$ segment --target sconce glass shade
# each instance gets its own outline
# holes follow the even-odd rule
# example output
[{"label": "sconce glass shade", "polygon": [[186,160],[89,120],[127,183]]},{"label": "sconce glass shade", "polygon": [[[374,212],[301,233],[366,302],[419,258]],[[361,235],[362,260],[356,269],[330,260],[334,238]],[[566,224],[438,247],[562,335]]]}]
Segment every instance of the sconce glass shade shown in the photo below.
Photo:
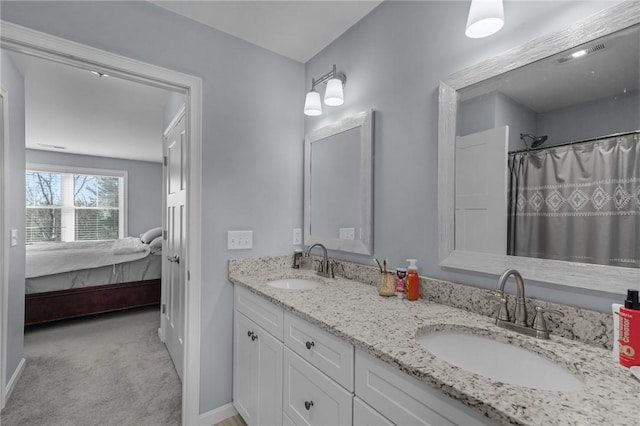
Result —
[{"label": "sconce glass shade", "polygon": [[332,106],[338,106],[344,104],[343,83],[339,78],[331,78],[327,83],[324,99],[324,104]]},{"label": "sconce glass shade", "polygon": [[310,116],[317,116],[322,114],[322,109],[320,95],[317,91],[312,90],[307,93],[306,96],[304,110],[304,114]]},{"label": "sconce glass shade", "polygon": [[465,33],[468,38],[481,38],[489,36],[499,31],[504,26],[504,13],[502,0],[472,0],[469,12]]}]

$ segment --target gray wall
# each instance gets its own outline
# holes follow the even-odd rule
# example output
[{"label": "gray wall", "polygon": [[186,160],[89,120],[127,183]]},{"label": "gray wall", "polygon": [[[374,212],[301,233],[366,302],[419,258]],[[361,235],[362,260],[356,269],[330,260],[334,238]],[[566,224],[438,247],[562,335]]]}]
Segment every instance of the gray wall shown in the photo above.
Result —
[{"label": "gray wall", "polygon": [[[202,286],[201,413],[232,402],[232,329],[233,285],[227,281],[227,258],[292,253],[292,228],[302,228],[302,209],[304,66],[146,2],[10,2],[2,1],[2,19],[139,60],[198,76],[203,79],[203,209]],[[226,248],[226,230],[254,230],[254,249],[229,252]]]},{"label": "gray wall", "polygon": [[509,126],[509,138],[508,147],[509,151],[522,149],[526,147],[520,138],[520,133],[535,134],[537,129],[536,113],[496,90],[489,93],[470,99],[460,103],[458,114],[458,135],[463,136],[477,132],[507,125]]},{"label": "gray wall", "polygon": [[152,228],[162,226],[162,165],[158,163],[91,156],[70,154],[39,150],[26,150],[26,162],[30,163],[117,170],[123,170],[128,172],[128,236],[137,236]]},{"label": "gray wall", "polygon": [[636,90],[625,95],[611,97],[588,102],[570,107],[539,114],[537,118],[537,128],[538,135],[548,135],[549,139],[544,145],[551,145],[601,136],[616,133],[640,129],[640,92]]},{"label": "gray wall", "polygon": [[6,52],[2,51],[0,59],[1,65],[0,74],[1,84],[7,92],[9,123],[9,183],[8,192],[10,199],[8,208],[5,213],[9,215],[9,228],[18,230],[18,245],[8,248],[9,257],[8,320],[7,347],[7,381],[11,379],[23,356],[24,300],[25,253],[24,236],[25,207],[25,167],[25,119],[24,106],[25,98],[24,79]]},{"label": "gray wall", "polygon": [[[420,272],[425,275],[487,288],[495,287],[498,277],[441,268],[438,264],[437,174],[438,142],[437,133],[439,81],[454,72],[472,65],[546,33],[566,27],[577,20],[611,6],[616,2],[504,2],[506,24],[499,33],[485,39],[467,39],[464,34],[469,2],[395,2],[385,2],[306,64],[306,82],[325,74],[334,63],[348,78],[345,88],[345,105],[338,107],[325,107],[323,116],[305,118],[305,132],[372,107],[376,111],[375,140],[374,250],[376,258],[389,258],[392,267],[406,266],[405,258],[419,258]],[[528,295],[562,303],[608,311],[612,301],[619,301],[619,296],[603,292],[589,292],[541,283],[527,282]],[[373,265],[371,257],[333,252],[334,256]]]}]

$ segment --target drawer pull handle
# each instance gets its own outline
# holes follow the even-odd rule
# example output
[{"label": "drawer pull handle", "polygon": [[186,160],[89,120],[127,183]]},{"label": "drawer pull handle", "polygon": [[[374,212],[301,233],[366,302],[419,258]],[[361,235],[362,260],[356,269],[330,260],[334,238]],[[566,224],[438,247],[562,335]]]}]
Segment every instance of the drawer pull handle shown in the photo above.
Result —
[{"label": "drawer pull handle", "polygon": [[314,406],[313,401],[305,401],[304,403],[306,410],[310,410],[310,408]]},{"label": "drawer pull handle", "polygon": [[[305,344],[307,349],[310,350],[311,350],[311,348],[315,346],[314,342],[312,341],[307,341]],[[313,405],[312,403],[311,405]]]}]

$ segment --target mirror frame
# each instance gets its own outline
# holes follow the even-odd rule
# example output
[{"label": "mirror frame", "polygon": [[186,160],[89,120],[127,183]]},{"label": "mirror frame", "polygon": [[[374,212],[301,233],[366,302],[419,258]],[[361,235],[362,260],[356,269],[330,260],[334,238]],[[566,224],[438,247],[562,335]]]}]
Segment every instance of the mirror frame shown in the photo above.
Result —
[{"label": "mirror frame", "polygon": [[[308,133],[305,138],[304,165],[304,245],[309,246],[320,242],[328,249],[369,255],[373,255],[373,120],[374,116],[373,109],[356,114]],[[328,137],[361,126],[360,139],[360,174],[361,236],[360,240],[348,240],[311,234],[311,145]]]},{"label": "mirror frame", "polygon": [[439,265],[443,267],[497,275],[510,268],[515,268],[526,278],[536,281],[617,294],[626,294],[627,288],[638,288],[640,273],[639,269],[493,254],[455,250],[454,222],[455,210],[455,146],[457,111],[460,90],[488,79],[640,23],[640,10],[637,1],[629,0],[611,7],[578,22],[565,29],[542,36],[485,61],[457,72],[440,82],[439,93],[438,150],[438,176]]}]

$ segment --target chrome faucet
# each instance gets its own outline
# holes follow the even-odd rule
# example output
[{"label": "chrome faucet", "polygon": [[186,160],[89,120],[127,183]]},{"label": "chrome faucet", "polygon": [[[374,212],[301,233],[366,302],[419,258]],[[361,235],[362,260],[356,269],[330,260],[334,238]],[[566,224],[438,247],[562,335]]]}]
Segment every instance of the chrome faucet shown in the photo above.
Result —
[{"label": "chrome faucet", "polygon": [[506,305],[506,299],[504,289],[507,281],[510,276],[514,277],[517,287],[517,295],[515,311],[515,324],[521,326],[527,327],[527,316],[525,300],[524,281],[520,273],[514,269],[507,269],[500,277],[497,285],[497,289],[500,293],[501,307],[498,317],[498,321],[503,320],[510,321],[509,314]]},{"label": "chrome faucet", "polygon": [[[550,310],[536,307],[536,315],[534,318],[533,324],[530,328],[527,323],[527,316],[524,286],[524,281],[520,273],[514,269],[507,269],[500,277],[497,284],[497,296],[500,300],[500,308],[496,320],[496,324],[500,327],[505,328],[523,334],[541,339],[549,339],[549,334],[544,316],[545,312],[557,314],[563,316],[564,314],[556,310]],[[515,320],[512,322],[508,311],[504,289],[507,281],[510,276],[514,277],[517,288],[515,312]]]},{"label": "chrome faucet", "polygon": [[312,249],[317,246],[323,249],[323,260],[318,264],[317,274],[324,277],[331,278],[335,278],[333,268],[329,261],[326,247],[320,243],[315,243],[308,248],[304,256],[309,256]]}]

